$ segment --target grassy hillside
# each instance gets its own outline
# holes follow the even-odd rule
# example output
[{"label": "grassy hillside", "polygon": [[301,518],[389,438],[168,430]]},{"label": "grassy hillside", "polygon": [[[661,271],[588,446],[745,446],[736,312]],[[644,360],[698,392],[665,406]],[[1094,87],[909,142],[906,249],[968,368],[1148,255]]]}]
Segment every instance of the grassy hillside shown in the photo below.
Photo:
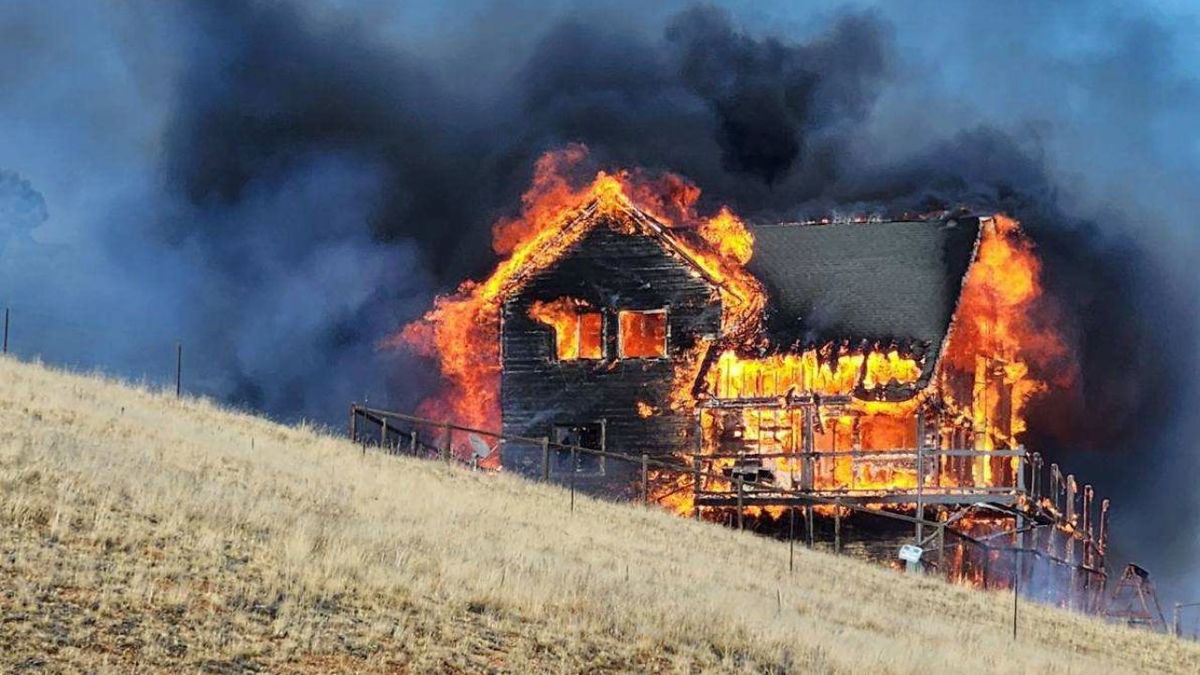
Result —
[{"label": "grassy hillside", "polygon": [[199,400],[179,400],[115,383],[0,359],[0,668],[211,670],[381,671],[690,670],[837,672],[1199,672],[1200,647],[1034,606],[1023,610],[1019,645],[1010,641],[1010,597],[963,590],[845,559],[799,550],[797,571],[789,576],[785,545],[644,508],[581,499],[569,515],[563,490],[431,463],[361,454],[345,441],[301,428],[284,427]]}]

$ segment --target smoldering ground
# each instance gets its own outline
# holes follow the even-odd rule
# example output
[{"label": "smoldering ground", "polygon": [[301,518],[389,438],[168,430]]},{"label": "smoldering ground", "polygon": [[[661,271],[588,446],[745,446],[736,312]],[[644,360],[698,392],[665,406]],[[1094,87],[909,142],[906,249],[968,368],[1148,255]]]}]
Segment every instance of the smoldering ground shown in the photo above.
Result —
[{"label": "smoldering ground", "polygon": [[0,9],[5,68],[0,78],[0,170],[0,296],[35,321],[22,336],[26,351],[139,376],[179,338],[186,343],[190,388],[281,417],[339,421],[346,401],[365,396],[401,408],[412,405],[433,382],[401,354],[376,349],[380,339],[424,310],[433,294],[490,269],[489,224],[515,209],[537,154],[573,141],[587,144],[596,167],[635,166],[684,174],[703,188],[707,206],[727,203],[750,220],[792,219],[830,213],[913,213],[960,207],[1005,210],[1025,223],[1045,263],[1045,281],[1081,371],[1071,393],[1038,398],[1028,439],[1115,500],[1117,556],[1135,557],[1182,584],[1196,550],[1195,499],[1187,484],[1200,463],[1187,446],[1195,393],[1195,283],[1186,266],[1196,242],[1186,215],[1195,211],[1197,88],[1188,66],[1200,58],[1182,38],[1195,20],[1117,4],[1018,4],[851,8],[825,3],[729,11],[721,7],[478,3],[458,6],[209,1],[180,6],[140,3],[82,8],[71,2],[14,3]]}]

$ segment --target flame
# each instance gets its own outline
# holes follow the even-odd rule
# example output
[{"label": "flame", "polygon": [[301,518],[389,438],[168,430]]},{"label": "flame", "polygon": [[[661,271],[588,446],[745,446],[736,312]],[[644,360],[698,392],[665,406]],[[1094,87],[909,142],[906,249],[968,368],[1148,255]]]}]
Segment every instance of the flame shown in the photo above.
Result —
[{"label": "flame", "polygon": [[[1068,354],[1060,335],[1034,321],[1047,310],[1040,283],[1040,265],[1032,245],[1015,220],[999,214],[983,220],[977,254],[964,282],[955,320],[940,361],[929,364],[938,354],[910,355],[890,345],[853,345],[843,342],[764,356],[742,356],[736,348],[722,350],[704,376],[703,396],[722,402],[741,402],[741,406],[701,410],[701,453],[715,456],[708,465],[713,472],[727,472],[750,461],[771,472],[773,488],[862,493],[914,490],[919,482],[911,459],[894,459],[896,450],[912,452],[918,443],[918,412],[924,411],[942,448],[988,450],[1015,448],[1026,426],[1024,411],[1029,397],[1051,385],[1035,373],[1055,372],[1055,386],[1071,382],[1072,370],[1054,370]],[[925,478],[927,488],[1010,486],[1018,466],[1016,458],[943,458]],[[792,455],[815,452],[808,484],[802,484],[803,460]],[[706,490],[732,490],[731,480],[708,479]],[[929,365],[938,366],[929,383],[920,380]],[[811,425],[811,446],[806,447],[804,425]],[[813,419],[806,419],[802,404],[809,406]]]},{"label": "flame", "polygon": [[[622,212],[631,217],[616,219],[621,223],[635,223],[634,207],[656,220],[637,224],[659,235],[675,252],[695,265],[716,285],[722,301],[722,333],[750,338],[757,334],[766,297],[761,285],[743,266],[753,246],[751,234],[729,209],[722,209],[709,219],[696,212],[700,189],[682,177],[667,173],[655,176],[630,171],[598,172],[590,182],[578,187],[571,177],[587,159],[587,148],[577,144],[543,154],[536,162],[532,184],[522,197],[519,216],[503,219],[493,225],[493,250],[503,257],[486,280],[463,282],[454,293],[437,297],[431,310],[393,336],[386,344],[404,348],[435,361],[444,384],[440,391],[417,406],[418,416],[455,420],[464,425],[490,429],[501,425],[498,397],[500,368],[499,339],[501,303],[529,276],[553,263],[588,231],[585,227],[572,227],[584,213]],[[694,350],[679,358],[678,371],[696,370],[703,353]],[[566,325],[544,313],[536,319],[554,327],[558,336]],[[690,402],[690,391],[672,399],[672,409]],[[570,338],[559,341],[560,356],[572,342]]]},{"label": "flame", "polygon": [[[1033,246],[1016,221],[1000,213],[985,220],[976,259],[967,276],[944,357],[942,394],[959,424],[972,430],[975,449],[986,450],[1017,447],[1020,434],[1026,430],[1025,408],[1030,396],[1051,387],[1067,387],[1075,378],[1074,368],[1062,337],[1052,327],[1039,325],[1035,318],[1050,309],[1040,282],[1041,265]],[[999,469],[1009,472],[1016,470],[1016,458],[1003,462],[979,458],[974,469],[976,480],[993,485]],[[1053,374],[1052,382],[1034,373]],[[965,386],[961,374],[970,374]]]},{"label": "flame", "polygon": [[531,304],[528,314],[531,318],[554,329],[557,356],[560,360],[583,359],[600,359],[603,355],[603,331],[602,316],[598,311],[594,311],[587,302],[573,298],[560,298],[549,302],[535,301]]},{"label": "flame", "polygon": [[713,245],[721,255],[741,265],[747,264],[752,256],[754,240],[742,221],[735,216],[727,207],[722,207],[715,216],[703,223],[699,229],[700,236]]},{"label": "flame", "polygon": [[[837,342],[770,353],[762,319],[767,300],[765,288],[745,269],[754,252],[754,237],[728,207],[706,217],[696,210],[701,190],[681,176],[622,170],[596,173],[584,182],[576,178],[587,158],[587,149],[576,144],[539,157],[519,214],[493,226],[493,249],[502,258],[485,280],[464,282],[454,293],[437,298],[427,315],[405,327],[392,341],[434,360],[446,386],[420,406],[417,413],[487,429],[499,427],[499,338],[501,305],[528,278],[560,259],[606,213],[620,216],[608,221],[629,232],[654,235],[712,284],[721,301],[721,332],[672,351],[666,343],[666,326],[648,312],[618,312],[619,334],[630,337],[614,356],[670,358],[673,372],[670,395],[662,407],[640,400],[634,408],[641,419],[670,414],[690,415],[704,402],[733,402],[730,408],[703,406],[699,416],[700,453],[716,456],[707,467],[714,472],[741,470],[744,455],[766,455],[757,461],[780,489],[877,492],[914,490],[919,481],[911,462],[894,460],[896,451],[917,447],[920,416],[933,427],[924,429],[943,448],[993,450],[1015,447],[1026,426],[1024,412],[1029,396],[1073,380],[1065,345],[1058,333],[1036,321],[1045,308],[1036,251],[1015,220],[999,214],[983,220],[977,251],[964,283],[954,321],[941,354],[889,344]],[[529,317],[553,329],[558,359],[605,358],[602,315],[581,300],[566,297],[531,304]],[[924,484],[939,487],[1008,485],[1016,466],[1015,458],[942,458]],[[691,475],[655,470],[650,493],[655,501],[683,514],[692,511]],[[713,479],[705,489],[730,489],[730,480]],[[796,455],[811,450],[817,457],[806,468]],[[681,455],[694,447],[681,440]]]},{"label": "flame", "polygon": [[660,358],[666,356],[666,313],[661,311],[647,312],[622,310],[618,312],[619,356],[623,358]]},{"label": "flame", "polygon": [[779,397],[794,394],[848,395],[860,389],[875,389],[882,386],[914,384],[921,374],[921,362],[915,358],[903,356],[894,348],[885,352],[854,350],[845,345],[831,345],[816,349],[807,349],[797,353],[783,353],[761,358],[742,358],[732,349],[724,349],[707,375],[706,386],[713,396],[723,399]]}]

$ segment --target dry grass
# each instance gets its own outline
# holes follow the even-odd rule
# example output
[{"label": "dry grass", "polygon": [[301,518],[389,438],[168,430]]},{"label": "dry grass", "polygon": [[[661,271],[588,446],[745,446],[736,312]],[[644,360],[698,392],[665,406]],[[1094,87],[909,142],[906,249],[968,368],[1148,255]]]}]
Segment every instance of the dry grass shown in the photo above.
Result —
[{"label": "dry grass", "polygon": [[308,429],[284,427],[199,400],[178,400],[113,382],[0,359],[0,665],[5,671],[46,666],[55,670],[87,670],[458,671],[700,670],[830,672],[1199,672],[1200,646],[1034,606],[1023,612],[1021,643],[1010,642],[1008,597],[968,591],[842,558],[799,550],[797,572],[788,575],[785,545],[647,509],[582,499],[569,515],[563,490],[429,463],[361,454],[346,442]]}]

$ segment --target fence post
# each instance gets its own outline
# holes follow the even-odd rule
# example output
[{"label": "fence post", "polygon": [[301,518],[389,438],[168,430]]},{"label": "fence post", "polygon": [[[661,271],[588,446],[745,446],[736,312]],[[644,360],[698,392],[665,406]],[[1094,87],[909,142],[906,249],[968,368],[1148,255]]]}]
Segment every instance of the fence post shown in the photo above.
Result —
[{"label": "fence post", "polygon": [[349,426],[349,437],[352,443],[357,442],[357,403],[352,403],[350,407]]},{"label": "fence post", "polygon": [[10,321],[10,308],[6,307],[4,314],[3,339],[3,348],[2,353],[7,354],[8,350],[9,323]]},{"label": "fence post", "polygon": [[575,481],[577,472],[578,454],[578,446],[572,445],[571,450],[570,477],[570,511],[573,512],[575,504]]},{"label": "fence post", "polygon": [[176,383],[175,394],[177,398],[181,396],[181,377],[182,355],[182,341],[177,342],[176,357],[177,355],[176,364]]},{"label": "fence post", "polygon": [[414,424],[414,426],[410,434],[410,453],[415,456],[417,451],[418,437],[418,433]]},{"label": "fence post", "polygon": [[1013,567],[1014,571],[1013,576],[1013,615],[1012,636],[1015,641],[1017,637],[1018,604],[1020,577],[1020,560],[1019,549],[1013,548]]},{"label": "fence post", "polygon": [[648,453],[642,453],[641,458],[641,483],[642,501],[644,505],[649,502],[648,479]]},{"label": "fence post", "polygon": [[542,437],[541,442],[541,456],[542,460],[541,469],[543,482],[549,482],[550,474],[550,464],[549,441],[549,437]]},{"label": "fence post", "polygon": [[945,563],[945,525],[939,525],[937,534],[938,540],[938,563],[944,577],[948,580],[950,579],[949,572]]},{"label": "fence post", "polygon": [[380,441],[381,451],[388,452],[387,442],[388,432],[388,423],[386,417],[381,417],[381,432]]},{"label": "fence post", "polygon": [[698,521],[701,519],[700,508],[698,502],[701,490],[701,459],[699,454],[693,454],[693,513],[694,519]]},{"label": "fence post", "polygon": [[839,500],[834,507],[834,550],[835,554],[839,554],[841,551],[841,540],[840,536],[841,522],[841,506]]},{"label": "fence post", "polygon": [[444,433],[443,444],[441,450],[442,460],[446,462],[450,462],[451,452],[452,430],[449,422],[443,423]]},{"label": "fence post", "polygon": [[795,527],[795,513],[796,507],[794,501],[789,510],[789,572],[794,572],[794,549]]}]

